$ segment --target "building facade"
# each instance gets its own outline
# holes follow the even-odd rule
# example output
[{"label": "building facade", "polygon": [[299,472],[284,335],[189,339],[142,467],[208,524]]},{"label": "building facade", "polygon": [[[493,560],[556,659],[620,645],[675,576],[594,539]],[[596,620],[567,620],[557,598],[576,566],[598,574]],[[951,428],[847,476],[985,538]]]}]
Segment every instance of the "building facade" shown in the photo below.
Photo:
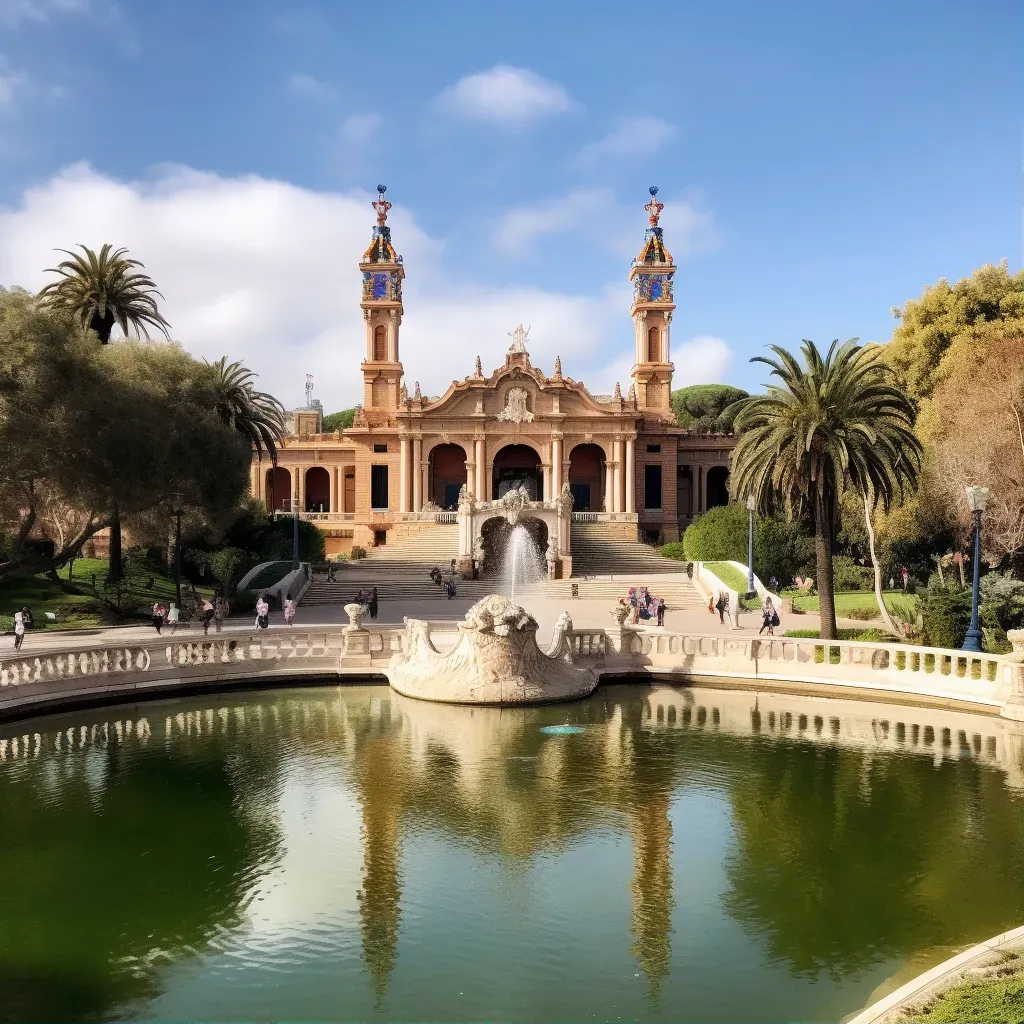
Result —
[{"label": "building facade", "polygon": [[726,503],[731,436],[697,436],[676,425],[671,406],[672,375],[671,338],[676,270],[658,221],[663,207],[652,187],[644,243],[630,270],[635,355],[627,394],[616,384],[613,395],[592,395],[582,382],[565,375],[558,356],[549,374],[532,364],[527,346],[529,330],[518,325],[501,366],[486,375],[478,355],[473,372],[437,398],[424,398],[416,381],[410,395],[404,383],[401,350],[403,260],[393,247],[383,186],[373,206],[377,214],[372,240],[360,262],[366,349],[362,365],[363,399],[350,429],[324,435],[320,408],[298,409],[275,468],[253,461],[251,491],[274,511],[298,511],[325,532],[328,555],[347,552],[353,546],[393,545],[436,524],[460,523],[459,557],[465,563],[487,546],[487,520],[502,517],[509,523],[521,515],[545,523],[550,571],[559,576],[571,572],[571,522],[606,522],[611,536],[662,543],[678,539],[685,526],[710,506]]}]

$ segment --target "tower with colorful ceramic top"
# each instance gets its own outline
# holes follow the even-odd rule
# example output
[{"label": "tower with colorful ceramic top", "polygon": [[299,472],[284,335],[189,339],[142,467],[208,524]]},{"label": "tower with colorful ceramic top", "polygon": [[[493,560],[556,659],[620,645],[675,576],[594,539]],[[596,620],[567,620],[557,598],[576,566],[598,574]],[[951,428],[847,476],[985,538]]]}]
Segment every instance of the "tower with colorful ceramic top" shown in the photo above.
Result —
[{"label": "tower with colorful ceramic top", "polygon": [[631,266],[629,278],[633,285],[631,312],[635,327],[635,361],[631,373],[639,409],[649,415],[672,420],[671,389],[674,366],[670,360],[670,324],[675,307],[673,297],[675,266],[663,240],[663,230],[658,223],[664,204],[657,200],[657,186],[649,188],[651,199],[645,206],[649,219],[643,247]]},{"label": "tower with colorful ceramic top", "polygon": [[361,259],[362,289],[361,305],[366,327],[366,356],[361,365],[364,382],[364,409],[395,410],[398,405],[403,369],[400,359],[399,337],[403,311],[402,292],[404,268],[401,256],[396,254],[391,241],[390,229],[386,222],[392,204],[385,199],[386,186],[378,184],[378,199],[371,204],[377,215],[372,240]]}]

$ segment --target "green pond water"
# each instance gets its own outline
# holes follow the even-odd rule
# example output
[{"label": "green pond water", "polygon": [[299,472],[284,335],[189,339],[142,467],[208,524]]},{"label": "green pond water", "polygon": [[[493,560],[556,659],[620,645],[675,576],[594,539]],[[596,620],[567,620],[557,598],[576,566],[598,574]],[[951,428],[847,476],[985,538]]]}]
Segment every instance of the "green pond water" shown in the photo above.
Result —
[{"label": "green pond water", "polygon": [[[1020,727],[1002,720],[943,712],[729,690],[606,687],[579,704],[510,710],[456,708],[409,701],[379,686],[236,693],[94,710],[0,725],[0,1018],[12,1020],[492,1020],[839,1021],[878,993],[968,944],[1024,922],[1024,809]],[[569,723],[581,731],[541,731]]]}]

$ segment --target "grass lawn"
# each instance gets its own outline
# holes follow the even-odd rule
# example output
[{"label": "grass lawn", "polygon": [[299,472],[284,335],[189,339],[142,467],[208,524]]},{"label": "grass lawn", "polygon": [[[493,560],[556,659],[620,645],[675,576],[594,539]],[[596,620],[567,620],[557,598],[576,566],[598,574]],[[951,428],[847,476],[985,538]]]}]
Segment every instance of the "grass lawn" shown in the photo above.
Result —
[{"label": "grass lawn", "polygon": [[[856,612],[873,611],[877,618],[877,604],[873,591],[836,592],[836,613],[838,617],[851,617],[850,612]],[[795,589],[786,589],[781,596],[793,599],[794,611],[811,612],[819,612],[819,595],[810,595]],[[916,612],[920,598],[916,595],[904,594],[900,591],[883,591],[883,597],[887,606],[891,611],[895,604],[902,604],[912,607]]]},{"label": "grass lawn", "polygon": [[272,586],[277,583],[292,570],[293,564],[291,560],[273,562],[259,572],[248,584],[247,591],[257,591]]},{"label": "grass lawn", "polygon": [[[101,587],[107,572],[106,560],[82,558],[74,562],[71,583],[67,582],[69,568],[65,566],[58,570],[59,583],[44,575],[26,575],[14,574],[0,579],[0,631],[13,630],[13,615],[20,607],[27,606],[32,610],[36,629],[66,629],[85,628],[139,621],[143,616],[120,617],[114,610],[109,608],[93,590],[92,581],[94,574],[97,587]],[[176,596],[173,577],[159,573],[140,575],[132,592],[140,605],[150,605],[159,599],[167,603]],[[212,588],[197,587],[200,594],[211,595]],[[47,619],[46,612],[56,613],[56,621]]]},{"label": "grass lawn", "polygon": [[[746,575],[728,562],[704,562],[707,569],[716,575],[725,585],[739,594],[741,598],[747,591],[748,580]],[[743,608],[760,608],[762,604],[759,595],[743,601]]]},{"label": "grass lawn", "polygon": [[957,1024],[964,1022],[975,1024],[1024,1024],[1024,959],[1011,954],[1003,962],[983,970],[976,979],[962,983],[944,992],[922,1006],[905,1010],[900,1018],[901,1024]]}]

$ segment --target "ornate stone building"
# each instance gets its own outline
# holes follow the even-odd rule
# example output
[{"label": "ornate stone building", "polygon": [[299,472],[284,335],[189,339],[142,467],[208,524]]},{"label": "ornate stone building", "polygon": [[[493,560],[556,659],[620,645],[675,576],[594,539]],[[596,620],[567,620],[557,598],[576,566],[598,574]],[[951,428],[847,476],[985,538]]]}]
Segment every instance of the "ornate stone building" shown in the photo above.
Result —
[{"label": "ornate stone building", "polygon": [[673,369],[670,344],[676,270],[658,222],[663,206],[652,187],[644,243],[630,270],[635,355],[627,394],[616,384],[613,395],[592,395],[583,383],[564,374],[559,356],[549,374],[532,364],[527,347],[529,329],[517,326],[501,367],[486,375],[478,355],[473,372],[437,398],[424,398],[417,381],[409,394],[404,382],[401,349],[403,261],[394,248],[386,218],[390,205],[380,186],[372,240],[360,263],[366,350],[361,368],[364,392],[351,429],[324,435],[319,408],[297,410],[276,470],[253,462],[252,491],[275,512],[296,508],[326,533],[328,555],[363,546],[398,545],[435,526],[459,523],[457,555],[466,566],[488,548],[488,520],[527,518],[543,523],[550,571],[557,576],[570,574],[572,522],[605,523],[610,537],[659,542],[677,540],[685,526],[708,507],[725,503],[731,437],[698,437],[677,426],[670,405]]}]

